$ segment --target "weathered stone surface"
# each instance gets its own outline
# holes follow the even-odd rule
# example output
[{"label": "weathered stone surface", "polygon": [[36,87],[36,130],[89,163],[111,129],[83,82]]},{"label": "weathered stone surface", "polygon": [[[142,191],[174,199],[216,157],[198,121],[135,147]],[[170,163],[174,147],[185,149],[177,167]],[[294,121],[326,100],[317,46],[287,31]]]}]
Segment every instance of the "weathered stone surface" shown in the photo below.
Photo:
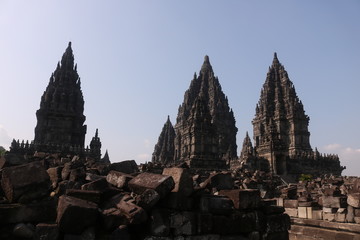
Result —
[{"label": "weathered stone surface", "polygon": [[286,199],[284,199],[284,207],[287,208],[298,208],[299,204],[298,206],[298,200]]},{"label": "weathered stone surface", "polygon": [[81,188],[83,190],[99,191],[103,192],[104,191],[109,187],[109,183],[107,182],[105,178],[101,178],[101,179],[96,180],[82,185]]},{"label": "weathered stone surface", "polygon": [[12,167],[4,168],[2,172],[2,176],[1,181],[2,188],[9,202],[29,202],[47,195],[49,192],[50,185],[50,181],[49,176],[41,162],[34,162],[28,164]]},{"label": "weathered stone surface", "polygon": [[109,169],[112,170],[128,174],[137,173],[139,170],[135,161],[136,160],[127,160],[125,161],[113,163],[110,164]]},{"label": "weathered stone surface", "polygon": [[340,197],[326,196],[322,196],[322,203],[323,207],[336,208],[343,208],[347,206],[347,201],[346,197]]},{"label": "weathered stone surface", "polygon": [[178,192],[182,194],[182,195],[189,196],[193,191],[193,182],[192,177],[189,171],[189,169],[179,168],[165,168],[162,174],[165,175],[170,176],[174,179],[175,185],[172,191],[173,192]]},{"label": "weathered stone surface", "polygon": [[164,237],[168,236],[170,232],[170,211],[169,211],[165,209],[154,209],[151,213],[151,233],[153,236]]},{"label": "weathered stone surface", "polygon": [[208,179],[203,182],[200,186],[203,187],[210,188],[210,189],[214,188],[218,190],[226,190],[233,189],[234,185],[234,182],[232,178],[230,173],[226,172],[227,173],[215,173],[210,175]]},{"label": "weathered stone surface", "polygon": [[349,205],[355,208],[360,208],[360,193],[351,193],[353,194],[348,194],[347,197],[347,201],[348,205]]},{"label": "weathered stone surface", "polygon": [[152,208],[160,200],[160,196],[155,190],[151,189],[146,189],[144,192],[136,197],[136,204],[146,210],[148,210]]},{"label": "weathered stone surface", "polygon": [[290,228],[290,219],[288,215],[286,214],[280,214],[276,215],[271,215],[267,216],[266,227],[266,231],[267,233],[278,232],[287,232]]},{"label": "weathered stone surface", "polygon": [[35,240],[57,240],[59,237],[59,229],[57,225],[58,224],[50,224],[44,223],[40,223],[36,225],[35,236]]},{"label": "weathered stone surface", "polygon": [[27,205],[21,204],[0,204],[0,223],[3,224],[7,223],[32,222],[50,222],[55,220],[56,216],[56,203],[53,199],[49,201],[45,201],[33,203],[25,204]]},{"label": "weathered stone surface", "polygon": [[170,215],[170,227],[174,229],[174,234],[177,235],[183,235],[187,236],[196,234],[197,229],[196,218],[195,213],[191,212],[177,212]]},{"label": "weathered stone surface", "polygon": [[56,221],[58,224],[61,232],[79,234],[87,227],[96,224],[97,219],[99,214],[97,204],[80,199],[68,196],[61,196],[59,199],[57,211],[58,213]]},{"label": "weathered stone surface", "polygon": [[112,170],[112,171],[109,172],[106,177],[107,182],[119,188],[122,188],[127,187],[128,182],[134,177],[128,174]]},{"label": "weathered stone surface", "polygon": [[113,231],[111,235],[111,240],[119,239],[124,240],[130,240],[131,238],[130,234],[128,233],[128,229],[126,225],[121,225]]},{"label": "weathered stone surface", "polygon": [[166,196],[169,192],[171,192],[175,185],[173,178],[170,176],[166,176],[158,174],[146,173],[141,173],[130,181],[128,184],[129,188],[134,192],[138,194],[142,194],[146,189],[151,189],[155,190],[159,194],[161,198]]},{"label": "weathered stone surface", "polygon": [[128,224],[128,220],[126,216],[122,213],[122,211],[116,208],[109,208],[102,211],[101,216],[102,224],[105,229],[111,231],[119,226],[125,224],[123,225]]},{"label": "weathered stone surface", "polygon": [[13,230],[13,233],[15,237],[26,238],[32,238],[34,234],[34,226],[33,226],[30,224],[18,223],[20,224],[16,224]]},{"label": "weathered stone surface", "polygon": [[48,167],[47,172],[50,178],[50,180],[52,183],[52,187],[55,188],[56,188],[58,184],[62,179],[61,172],[62,174],[62,167],[52,167],[54,168],[49,168]]},{"label": "weathered stone surface", "polygon": [[194,203],[194,199],[190,197],[182,195],[181,193],[175,192],[170,192],[166,197],[161,200],[161,206],[172,209],[180,210],[185,211],[189,211],[193,209]]},{"label": "weathered stone surface", "polygon": [[261,201],[260,195],[260,191],[256,189],[236,189],[232,190],[221,190],[218,194],[226,196],[232,200],[236,209],[251,209],[260,207],[260,199]]},{"label": "weathered stone surface", "polygon": [[285,213],[289,215],[291,217],[298,217],[298,209],[296,208],[285,208]]},{"label": "weathered stone surface", "polygon": [[212,214],[208,213],[197,213],[197,227],[198,225],[197,232],[199,234],[206,234],[211,233],[211,232],[213,228],[213,218]]},{"label": "weathered stone surface", "polygon": [[84,190],[78,189],[67,189],[66,191],[66,195],[69,196],[81,199],[99,204],[101,199],[101,192],[99,191]]},{"label": "weathered stone surface", "polygon": [[200,211],[205,212],[217,214],[229,214],[233,211],[234,207],[234,204],[232,200],[225,196],[207,195],[203,195],[200,200]]}]

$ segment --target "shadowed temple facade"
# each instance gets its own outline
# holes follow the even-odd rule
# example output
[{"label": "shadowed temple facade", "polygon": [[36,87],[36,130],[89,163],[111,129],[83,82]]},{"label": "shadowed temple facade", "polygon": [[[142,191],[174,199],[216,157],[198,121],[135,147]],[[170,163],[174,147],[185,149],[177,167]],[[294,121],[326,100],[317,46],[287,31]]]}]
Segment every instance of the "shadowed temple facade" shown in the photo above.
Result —
[{"label": "shadowed temple facade", "polygon": [[269,171],[278,175],[289,175],[298,176],[304,173],[317,175],[324,174],[331,174],[340,175],[344,168],[340,164],[338,156],[334,154],[321,154],[310,146],[309,118],[305,113],[303,104],[296,94],[295,88],[284,67],[279,61],[275,52],[272,64],[269,69],[261,92],[259,101],[256,107],[255,116],[252,122],[253,126],[253,144],[247,132],[243,144],[239,159],[237,155],[236,135],[237,129],[233,112],[229,107],[227,98],[222,91],[218,78],[214,74],[208,56],[206,56],[198,77],[195,73],[189,88],[185,93],[184,101],[179,108],[175,126],[171,124],[169,117],[161,133],[153,154],[152,162],[168,165],[174,165],[184,162],[188,162],[190,167],[206,169],[221,169],[243,167],[248,169]]}]

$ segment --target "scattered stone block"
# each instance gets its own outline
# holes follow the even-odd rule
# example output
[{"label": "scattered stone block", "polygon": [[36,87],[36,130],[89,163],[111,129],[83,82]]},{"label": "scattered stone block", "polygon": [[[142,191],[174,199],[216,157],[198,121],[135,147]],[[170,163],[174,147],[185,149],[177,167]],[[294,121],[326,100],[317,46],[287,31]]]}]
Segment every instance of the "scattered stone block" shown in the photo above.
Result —
[{"label": "scattered stone block", "polygon": [[336,213],[337,212],[337,208],[324,207],[322,208],[323,212],[328,213]]},{"label": "scattered stone block", "polygon": [[58,213],[56,221],[58,223],[60,231],[66,233],[81,234],[88,226],[95,225],[98,218],[98,213],[99,215],[97,204],[91,202],[76,198],[68,196],[60,196],[58,203],[57,213]]},{"label": "scattered stone block", "polygon": [[168,210],[164,209],[154,209],[151,214],[151,223],[150,230],[151,228],[151,233],[153,236],[164,237],[168,236],[170,232],[170,213]]},{"label": "scattered stone block", "polygon": [[111,235],[111,240],[119,239],[124,240],[130,240],[131,238],[126,225],[121,225],[113,231]]},{"label": "scattered stone block", "polygon": [[290,217],[294,217],[297,218],[298,216],[298,209],[296,208],[285,208],[285,213],[289,215]]},{"label": "scattered stone block", "polygon": [[66,191],[66,195],[81,199],[99,204],[101,199],[101,192],[99,191],[86,190],[76,189],[67,189]]},{"label": "scattered stone block", "polygon": [[127,218],[119,209],[115,208],[110,208],[103,210],[101,214],[101,221],[104,228],[109,231],[112,231],[118,227],[118,226],[128,224],[129,222]]},{"label": "scattered stone block", "polygon": [[35,230],[33,225],[29,224],[19,223],[20,224],[16,224],[13,230],[13,234],[15,237],[26,238],[28,239],[33,237],[34,233]]},{"label": "scattered stone block", "polygon": [[335,213],[333,213],[323,212],[323,220],[329,221],[331,222],[335,221]]},{"label": "scattered stone block", "polygon": [[233,201],[227,197],[226,196],[208,195],[203,195],[200,200],[200,211],[203,212],[218,214],[229,214],[233,211],[234,207]]},{"label": "scattered stone block", "polygon": [[354,220],[356,224],[360,224],[360,217],[354,217]]},{"label": "scattered stone block", "polygon": [[51,184],[49,176],[41,162],[32,162],[32,163],[11,167],[4,168],[2,171],[1,185],[6,197],[10,203],[17,202],[25,203],[45,196],[49,194],[50,184]]},{"label": "scattered stone block", "polygon": [[306,207],[298,207],[298,217],[301,218],[306,218],[304,219],[308,218],[307,215],[307,211]]},{"label": "scattered stone block", "polygon": [[360,208],[360,193],[351,193],[353,194],[348,194],[347,197],[347,201],[348,205],[349,205],[355,208]]},{"label": "scattered stone block", "polygon": [[344,223],[346,220],[346,213],[347,209],[345,208],[339,208],[336,213],[335,216],[335,221],[338,222]]},{"label": "scattered stone block", "polygon": [[107,182],[119,188],[122,188],[127,187],[128,182],[134,177],[128,174],[112,170],[112,171],[109,172],[106,177]]},{"label": "scattered stone block", "polygon": [[52,183],[52,187],[55,188],[56,188],[58,184],[62,179],[61,175],[62,169],[62,167],[52,167],[54,168],[49,168],[48,167],[47,172],[50,178],[50,180]]},{"label": "scattered stone block", "polygon": [[177,237],[179,235],[183,235],[187,236],[196,234],[197,229],[195,213],[191,212],[177,212],[170,215],[170,227],[174,229],[174,233]]},{"label": "scattered stone block", "polygon": [[139,172],[138,166],[137,165],[135,161],[136,160],[125,160],[125,161],[113,163],[110,164],[109,169],[109,170],[113,170],[119,172],[125,173],[127,174],[131,174]]},{"label": "scattered stone block", "polygon": [[323,207],[334,208],[346,208],[347,204],[347,200],[346,197],[340,197],[326,196],[322,196],[322,203]]},{"label": "scattered stone block", "polygon": [[312,218],[310,219],[318,220],[322,220],[323,218],[323,211],[321,210],[312,210]]},{"label": "scattered stone block", "polygon": [[232,190],[221,190],[218,194],[226,196],[232,200],[236,209],[252,209],[260,207],[260,199],[261,201],[260,195],[260,191],[256,189],[236,189]]},{"label": "scattered stone block", "polygon": [[95,191],[99,191],[103,192],[109,188],[109,184],[104,177],[100,179],[96,180],[82,185],[81,188],[82,190]]},{"label": "scattered stone block", "polygon": [[290,217],[286,214],[280,214],[276,215],[271,215],[267,216],[266,227],[265,233],[284,232],[288,233],[287,232],[290,228]]},{"label": "scattered stone block", "polygon": [[354,221],[354,216],[355,218],[354,212],[354,208],[350,205],[348,205],[347,208],[346,218],[346,222],[351,223],[355,222]]},{"label": "scattered stone block", "polygon": [[35,236],[35,240],[55,240],[59,238],[59,229],[57,225],[58,224],[50,224],[44,223],[40,223],[36,225]]},{"label": "scattered stone block", "polygon": [[298,208],[299,204],[298,205],[298,200],[288,199],[284,199],[284,208]]},{"label": "scattered stone block", "polygon": [[160,196],[155,190],[151,189],[146,189],[144,192],[136,197],[136,204],[146,210],[149,210],[157,204],[160,199]]},{"label": "scattered stone block", "polygon": [[173,167],[175,168],[164,168],[163,173],[161,174],[165,175],[170,176],[174,179],[175,185],[172,191],[173,192],[178,192],[185,196],[188,196],[192,194],[193,190],[193,182],[192,177],[189,171],[189,169],[181,168],[177,168]]},{"label": "scattered stone block", "polygon": [[128,185],[131,190],[137,194],[141,194],[147,189],[152,189],[156,191],[160,196],[162,198],[166,196],[169,192],[171,192],[175,185],[173,178],[171,176],[167,176],[158,174],[148,173],[141,173],[130,181]]},{"label": "scattered stone block", "polygon": [[218,190],[228,190],[233,189],[234,185],[234,182],[232,178],[230,173],[214,173],[216,174],[211,174],[207,180],[200,184],[200,187],[212,189],[214,188]]}]

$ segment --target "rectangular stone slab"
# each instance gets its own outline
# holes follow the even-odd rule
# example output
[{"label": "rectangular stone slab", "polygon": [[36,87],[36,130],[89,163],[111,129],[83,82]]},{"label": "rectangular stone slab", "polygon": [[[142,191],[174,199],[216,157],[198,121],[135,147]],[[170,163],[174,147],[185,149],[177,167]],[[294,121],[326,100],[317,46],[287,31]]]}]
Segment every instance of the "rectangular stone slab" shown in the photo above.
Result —
[{"label": "rectangular stone slab", "polygon": [[165,197],[169,192],[171,192],[175,185],[175,183],[172,177],[159,174],[147,173],[141,173],[130,181],[128,185],[131,190],[137,194],[141,194],[147,189],[152,189],[158,192],[161,198]]}]

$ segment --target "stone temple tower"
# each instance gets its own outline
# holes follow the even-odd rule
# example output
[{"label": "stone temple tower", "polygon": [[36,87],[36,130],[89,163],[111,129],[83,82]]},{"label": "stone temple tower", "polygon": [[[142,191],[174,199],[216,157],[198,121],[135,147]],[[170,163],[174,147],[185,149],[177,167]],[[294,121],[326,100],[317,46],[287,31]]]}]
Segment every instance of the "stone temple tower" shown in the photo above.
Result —
[{"label": "stone temple tower", "polygon": [[286,171],[286,157],[292,158],[299,155],[308,154],[312,153],[312,149],[310,145],[309,138],[310,134],[308,130],[309,118],[305,113],[303,106],[297,95],[293,84],[290,80],[284,66],[280,63],[275,52],[272,64],[267,74],[266,80],[261,91],[260,99],[256,107],[256,115],[252,122],[253,126],[255,146],[259,157],[263,157],[269,160],[270,166],[275,173],[283,175]]},{"label": "stone temple tower", "polygon": [[[235,120],[233,112],[229,107],[227,98],[221,88],[218,78],[215,76],[208,56],[205,56],[204,62],[201,68],[199,76],[195,74],[189,88],[185,93],[183,102],[178,111],[177,120],[175,127],[175,154],[174,158],[176,162],[188,160],[190,156],[199,156],[200,152],[204,155],[205,152],[213,158],[226,161],[237,157],[237,150],[236,139],[237,129],[235,125]],[[206,127],[201,134],[196,132],[200,126]],[[204,136],[201,138],[200,135],[206,133],[210,138],[205,141]],[[198,144],[203,144],[201,151]],[[194,131],[195,126],[195,133],[191,132],[191,127]],[[188,125],[192,122],[194,126]],[[216,154],[214,151],[216,147]],[[200,139],[203,139],[202,143]]]},{"label": "stone temple tower", "polygon": [[87,129],[84,123],[86,118],[83,113],[84,109],[84,101],[81,89],[81,84],[76,65],[74,67],[74,57],[70,42],[61,60],[53,74],[51,75],[49,83],[41,98],[40,109],[36,111],[37,123],[35,130],[35,136],[34,143],[38,145],[51,145],[74,146],[80,148],[84,148],[85,135]]}]

